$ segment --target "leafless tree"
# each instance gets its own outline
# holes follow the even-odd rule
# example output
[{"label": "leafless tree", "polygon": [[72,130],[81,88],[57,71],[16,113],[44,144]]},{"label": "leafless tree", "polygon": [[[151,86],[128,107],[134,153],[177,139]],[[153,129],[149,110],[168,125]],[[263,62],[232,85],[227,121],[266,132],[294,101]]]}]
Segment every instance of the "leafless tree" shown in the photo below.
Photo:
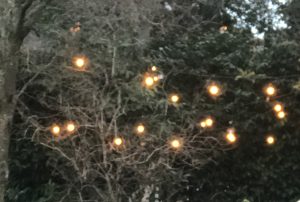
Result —
[{"label": "leafless tree", "polygon": [[[1,2],[5,12],[1,12],[1,24],[3,24],[1,32],[1,47],[5,47],[1,55],[4,66],[1,70],[1,109],[0,113],[1,127],[1,161],[7,166],[7,147],[9,141],[8,124],[12,117],[17,102],[17,110],[24,120],[25,134],[33,132],[32,140],[54,151],[56,156],[51,158],[54,172],[60,174],[68,186],[59,197],[59,201],[145,201],[153,192],[153,187],[163,184],[176,184],[187,178],[186,172],[176,166],[184,164],[185,170],[194,169],[204,165],[221,146],[215,134],[203,135],[203,131],[197,129],[195,120],[190,119],[191,123],[181,126],[174,122],[163,123],[173,110],[180,120],[187,117],[180,116],[180,108],[170,106],[166,93],[163,88],[158,98],[152,91],[145,89],[141,83],[145,70],[143,66],[149,65],[152,61],[142,53],[150,39],[151,28],[156,27],[163,33],[168,26],[176,26],[176,18],[160,5],[159,1],[146,1],[122,0],[82,1],[52,2],[50,9],[41,14],[40,12],[48,2],[29,0],[21,3]],[[31,52],[33,42],[29,37],[23,47],[27,51],[19,52],[23,40],[30,31],[38,13],[40,18],[52,16],[54,20],[45,29],[42,23],[35,25],[36,32],[44,32],[39,39],[43,45],[35,54],[41,51],[46,52],[49,58],[41,62]],[[20,53],[23,57],[21,74],[27,73],[32,77],[16,92],[15,88],[17,68],[19,64],[15,63]],[[72,58],[85,56],[85,71],[78,71],[72,62]],[[145,123],[146,131],[142,137],[135,134],[134,129],[138,122]],[[26,105],[29,98],[33,99],[42,108],[38,112]],[[57,123],[62,131],[56,136],[51,135],[51,125]],[[73,121],[76,127],[75,132],[67,132],[65,126],[68,121]],[[169,143],[175,138],[180,142],[179,148],[175,149]],[[166,191],[170,197],[177,191],[176,186],[172,186]],[[118,146],[114,144],[114,137],[122,138],[122,144]],[[0,192],[4,192],[5,181]],[[7,167],[3,166],[6,174]],[[0,179],[7,179],[7,175]]]}]

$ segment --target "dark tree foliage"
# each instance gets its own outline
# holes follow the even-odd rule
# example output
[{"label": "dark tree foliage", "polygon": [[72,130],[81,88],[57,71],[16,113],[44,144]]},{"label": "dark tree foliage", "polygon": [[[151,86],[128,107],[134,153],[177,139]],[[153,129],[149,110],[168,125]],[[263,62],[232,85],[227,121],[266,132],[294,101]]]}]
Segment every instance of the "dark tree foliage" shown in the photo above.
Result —
[{"label": "dark tree foliage", "polygon": [[[239,131],[239,143],[233,149],[215,157],[212,163],[193,173],[185,189],[176,196],[182,200],[197,201],[219,201],[226,202],[247,200],[252,201],[280,202],[287,201],[297,201],[300,196],[300,183],[297,176],[300,171],[299,143],[299,119],[300,111],[297,107],[300,99],[297,83],[299,79],[299,54],[300,50],[299,43],[296,39],[298,35],[293,34],[295,38],[287,33],[297,30],[298,15],[295,11],[296,0],[289,7],[291,25],[290,29],[279,31],[273,29],[269,24],[267,30],[265,22],[258,21],[256,17],[251,11],[259,12],[259,6],[230,4],[229,8],[235,8],[238,13],[246,10],[250,12],[246,17],[249,23],[245,28],[229,27],[229,33],[219,35],[214,32],[187,32],[185,37],[172,30],[164,38],[155,40],[152,49],[162,50],[153,53],[163,67],[168,68],[175,75],[168,81],[176,86],[180,82],[185,90],[184,95],[188,97],[190,92],[199,91],[197,85],[203,85],[209,79],[216,80],[225,85],[226,91],[220,100],[213,102],[202,97],[198,101],[203,113],[212,113],[221,124],[216,129],[233,124]],[[273,99],[284,103],[286,108],[289,112],[287,121],[278,121],[274,116],[270,106],[271,101],[267,101],[262,92],[263,86],[269,82],[274,83],[279,89],[279,95]],[[259,23],[266,31],[264,42],[254,39],[250,31],[250,27]],[[266,145],[264,138],[269,133],[275,134],[278,142],[273,146]]]}]

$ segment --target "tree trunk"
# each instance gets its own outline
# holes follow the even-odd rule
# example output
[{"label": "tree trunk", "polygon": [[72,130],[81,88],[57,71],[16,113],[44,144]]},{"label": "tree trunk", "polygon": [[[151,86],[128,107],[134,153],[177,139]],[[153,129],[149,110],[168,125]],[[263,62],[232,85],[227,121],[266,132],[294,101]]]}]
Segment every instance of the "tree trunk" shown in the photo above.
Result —
[{"label": "tree trunk", "polygon": [[[0,59],[1,64],[0,71],[0,202],[4,201],[4,197],[5,187],[7,183],[8,175],[8,149],[10,140],[9,139],[9,124],[13,116],[15,103],[13,98],[16,90],[15,85],[16,87],[16,75],[17,71],[16,56],[11,53],[16,52],[12,49],[8,48],[7,50],[7,54],[1,54]],[[11,45],[7,47],[12,47]]]},{"label": "tree trunk", "polygon": [[14,98],[16,90],[16,79],[18,68],[18,55],[23,39],[27,35],[28,31],[24,32],[22,25],[28,6],[25,8],[11,0],[0,0],[0,65],[0,134],[0,202],[4,202],[5,192],[6,187],[8,180],[9,175],[8,164],[8,153],[10,138],[9,125],[12,119],[14,112],[16,103]]},{"label": "tree trunk", "polygon": [[[7,182],[9,174],[8,167],[8,159],[9,133],[9,123],[12,118],[14,110],[13,98],[13,94],[15,91],[15,79],[16,75],[14,71],[15,70],[9,71],[5,68],[11,65],[2,65],[4,66],[0,71],[0,202],[4,202],[5,189]],[[12,90],[7,92],[10,88]]]}]

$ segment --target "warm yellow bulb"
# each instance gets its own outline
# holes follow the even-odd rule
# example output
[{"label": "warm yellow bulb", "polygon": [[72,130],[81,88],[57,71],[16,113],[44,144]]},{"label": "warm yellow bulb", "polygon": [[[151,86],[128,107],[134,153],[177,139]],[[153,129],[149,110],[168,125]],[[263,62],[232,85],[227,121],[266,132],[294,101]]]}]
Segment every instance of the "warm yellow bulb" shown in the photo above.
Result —
[{"label": "warm yellow bulb", "polygon": [[177,95],[175,94],[170,96],[170,101],[173,103],[177,103],[179,101],[180,97]]},{"label": "warm yellow bulb", "polygon": [[231,143],[234,143],[236,141],[236,137],[235,134],[231,133],[229,133],[226,135],[226,139]]},{"label": "warm yellow bulb", "polygon": [[159,77],[158,76],[154,76],[153,79],[156,83],[159,79]]},{"label": "warm yellow bulb", "polygon": [[205,121],[206,126],[208,127],[212,127],[214,122],[212,118],[207,118]]},{"label": "warm yellow bulb", "polygon": [[266,92],[267,92],[268,95],[274,95],[275,93],[275,88],[273,87],[268,87]]},{"label": "warm yellow bulb", "polygon": [[286,117],[286,113],[283,111],[281,111],[277,113],[277,117],[280,119],[282,119]]},{"label": "warm yellow bulb", "polygon": [[282,104],[278,104],[280,103],[276,104],[275,104],[273,108],[275,112],[279,112],[283,110],[283,108]]},{"label": "warm yellow bulb", "polygon": [[141,124],[136,127],[136,132],[139,134],[141,134],[145,132],[145,126]]},{"label": "warm yellow bulb", "polygon": [[202,128],[206,128],[207,126],[206,122],[205,121],[201,121],[200,124],[200,125]]},{"label": "warm yellow bulb", "polygon": [[226,138],[229,143],[233,143],[236,142],[237,138],[233,130],[230,129],[227,131]]},{"label": "warm yellow bulb", "polygon": [[124,143],[123,142],[122,138],[118,137],[115,137],[113,141],[114,145],[119,146],[120,146]]},{"label": "warm yellow bulb", "polygon": [[72,59],[73,66],[75,67],[77,71],[84,71],[87,67],[89,62],[88,58],[82,55],[78,55],[80,56],[74,56]]},{"label": "warm yellow bulb", "polygon": [[275,138],[271,135],[266,138],[266,143],[270,145],[273,145],[275,142]]},{"label": "warm yellow bulb", "polygon": [[171,141],[171,146],[176,149],[180,148],[181,147],[181,143],[180,140],[176,139],[175,139]]},{"label": "warm yellow bulb", "polygon": [[57,125],[53,125],[51,129],[52,134],[56,136],[59,135],[59,134],[61,130],[59,126]]},{"label": "warm yellow bulb", "polygon": [[269,96],[274,96],[276,94],[276,90],[274,86],[270,84],[271,85],[268,85],[265,89],[265,93]]},{"label": "warm yellow bulb", "polygon": [[76,128],[75,124],[71,122],[67,124],[66,128],[68,132],[74,132]]},{"label": "warm yellow bulb", "polygon": [[159,69],[155,66],[152,66],[151,69],[151,71],[157,71]]},{"label": "warm yellow bulb", "polygon": [[220,87],[215,84],[210,85],[208,88],[208,92],[209,90],[210,95],[214,96],[218,96],[220,93]]},{"label": "warm yellow bulb", "polygon": [[225,25],[223,26],[221,26],[219,30],[221,34],[222,33],[223,33],[227,31],[228,29],[229,28]]},{"label": "warm yellow bulb", "polygon": [[147,87],[152,87],[154,85],[154,81],[153,77],[149,76],[147,76],[146,78],[145,76],[144,82]]},{"label": "warm yellow bulb", "polygon": [[85,66],[85,62],[84,58],[77,58],[75,61],[75,65],[79,68],[83,68]]}]

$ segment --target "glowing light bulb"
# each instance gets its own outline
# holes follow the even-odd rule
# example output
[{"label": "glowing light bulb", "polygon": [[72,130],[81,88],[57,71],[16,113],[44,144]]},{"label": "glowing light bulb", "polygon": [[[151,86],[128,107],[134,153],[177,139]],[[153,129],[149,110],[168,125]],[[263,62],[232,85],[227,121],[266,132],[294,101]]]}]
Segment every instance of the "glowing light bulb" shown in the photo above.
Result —
[{"label": "glowing light bulb", "polygon": [[204,119],[199,123],[200,127],[205,128],[209,128],[213,126],[214,122],[214,120],[210,117],[208,117]]},{"label": "glowing light bulb", "polygon": [[68,124],[67,122],[66,129],[68,132],[74,132],[76,128],[75,124],[73,122],[69,122]]},{"label": "glowing light bulb", "polygon": [[211,96],[216,96],[220,95],[221,89],[220,91],[220,87],[216,84],[212,84],[208,86],[208,91]]},{"label": "glowing light bulb", "polygon": [[154,83],[155,83],[153,77],[151,76],[145,76],[144,79],[144,83],[146,87],[153,87]]},{"label": "glowing light bulb", "polygon": [[221,26],[219,30],[220,32],[221,33],[225,33],[228,29],[229,28],[225,25],[223,26]]},{"label": "glowing light bulb", "polygon": [[214,122],[212,118],[206,118],[205,123],[207,127],[212,127]]},{"label": "glowing light bulb", "polygon": [[283,110],[283,105],[278,103],[273,106],[273,110],[276,112],[279,112]]},{"label": "glowing light bulb", "polygon": [[273,145],[275,143],[275,139],[274,136],[270,135],[268,137],[267,135],[266,142],[268,145]]},{"label": "glowing light bulb", "polygon": [[266,90],[267,94],[270,95],[270,96],[275,94],[275,88],[273,87],[268,87]]},{"label": "glowing light bulb", "polygon": [[155,66],[152,66],[151,68],[152,69],[150,70],[154,72],[158,70],[159,69]]},{"label": "glowing light bulb", "polygon": [[226,135],[226,139],[231,143],[234,143],[236,141],[236,137],[235,134],[231,133],[229,133]]},{"label": "glowing light bulb", "polygon": [[88,59],[84,56],[77,56],[73,57],[72,61],[74,66],[78,69],[76,70],[80,70],[82,71],[86,69],[88,63]]},{"label": "glowing light bulb", "polygon": [[232,143],[236,142],[237,138],[235,134],[233,129],[229,129],[227,132],[226,136],[225,136],[227,141],[230,143]]},{"label": "glowing light bulb", "polygon": [[61,130],[59,126],[57,125],[53,125],[51,128],[51,133],[56,136],[58,136],[59,135]]},{"label": "glowing light bulb", "polygon": [[173,103],[178,103],[180,99],[180,97],[176,94],[174,94],[170,96],[170,101]]},{"label": "glowing light bulb", "polygon": [[182,146],[180,140],[176,139],[172,140],[170,144],[171,144],[171,147],[177,149],[181,147]]},{"label": "glowing light bulb", "polygon": [[200,124],[200,125],[202,128],[206,128],[207,126],[205,121],[201,121]]},{"label": "glowing light bulb", "polygon": [[75,62],[75,65],[80,68],[82,68],[85,64],[85,60],[82,58],[77,58]]},{"label": "glowing light bulb", "polygon": [[145,131],[145,126],[143,124],[139,124],[136,128],[136,132],[139,134],[143,134]]},{"label": "glowing light bulb", "polygon": [[264,92],[265,90],[265,94],[269,96],[274,96],[276,93],[276,88],[271,84],[270,84],[266,86]]},{"label": "glowing light bulb", "polygon": [[120,146],[124,143],[123,142],[122,138],[118,137],[115,137],[113,141],[114,145],[119,146]]},{"label": "glowing light bulb", "polygon": [[277,113],[277,118],[282,119],[284,119],[286,117],[286,113],[283,111],[281,111]]},{"label": "glowing light bulb", "polygon": [[158,76],[154,76],[153,79],[156,83],[159,79],[159,77]]}]

